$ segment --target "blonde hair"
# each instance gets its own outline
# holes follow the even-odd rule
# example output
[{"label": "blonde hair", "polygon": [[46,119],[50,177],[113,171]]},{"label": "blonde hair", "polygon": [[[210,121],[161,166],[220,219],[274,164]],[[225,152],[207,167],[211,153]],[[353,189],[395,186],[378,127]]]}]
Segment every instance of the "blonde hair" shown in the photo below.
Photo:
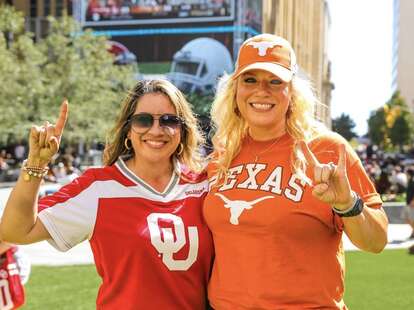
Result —
[{"label": "blonde hair", "polygon": [[[211,117],[215,133],[212,140],[215,151],[213,155],[212,159],[217,165],[217,181],[224,177],[226,180],[228,170],[232,161],[240,151],[242,140],[247,134],[248,125],[238,111],[236,99],[237,81],[232,75],[222,76],[218,86],[217,94],[213,103],[211,113]],[[309,183],[310,181],[305,174],[306,166],[306,161],[304,156],[297,143],[302,140],[307,142],[327,130],[324,126],[316,121],[314,115],[314,110],[316,105],[321,104],[317,98],[309,80],[295,75],[291,82],[291,100],[286,117],[286,125],[287,133],[294,139],[295,143],[294,149],[291,160],[291,165],[294,172],[304,180]]]},{"label": "blonde hair", "polygon": [[[173,84],[166,80],[159,79],[157,80],[143,80],[138,82],[127,95],[123,101],[121,110],[117,120],[113,128],[107,136],[107,141],[103,157],[104,165],[108,166],[114,164],[120,156],[126,155],[134,156],[134,149],[125,147],[125,140],[130,129],[129,118],[134,114],[140,98],[144,95],[150,93],[161,93],[166,95],[170,100],[176,111],[177,115],[184,120],[181,136],[182,151],[176,150],[174,155],[178,160],[192,171],[199,172],[203,170],[205,160],[203,158],[200,152],[200,147],[205,141],[197,124],[197,120],[192,112],[190,104],[186,100],[184,96]],[[179,145],[177,149],[181,148]]]}]

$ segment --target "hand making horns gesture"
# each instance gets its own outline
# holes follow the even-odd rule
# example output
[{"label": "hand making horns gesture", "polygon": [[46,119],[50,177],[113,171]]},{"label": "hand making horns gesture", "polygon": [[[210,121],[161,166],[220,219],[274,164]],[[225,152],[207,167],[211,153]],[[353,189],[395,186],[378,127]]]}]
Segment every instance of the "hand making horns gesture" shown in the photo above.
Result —
[{"label": "hand making horns gesture", "polygon": [[332,163],[326,164],[321,164],[303,140],[299,144],[308,163],[313,170],[314,174],[313,179],[313,185],[314,187],[312,193],[315,197],[339,210],[348,209],[353,200],[352,192],[347,175],[346,166],[346,156],[345,145],[341,144],[339,147],[339,155],[338,164],[336,165]]},{"label": "hand making horns gesture", "polygon": [[61,103],[60,114],[55,124],[50,124],[47,120],[43,126],[32,126],[30,133],[29,142],[29,152],[28,161],[29,161],[40,167],[45,166],[50,162],[52,157],[56,154],[59,148],[60,143],[64,127],[67,119],[68,111],[68,103],[66,99]]}]

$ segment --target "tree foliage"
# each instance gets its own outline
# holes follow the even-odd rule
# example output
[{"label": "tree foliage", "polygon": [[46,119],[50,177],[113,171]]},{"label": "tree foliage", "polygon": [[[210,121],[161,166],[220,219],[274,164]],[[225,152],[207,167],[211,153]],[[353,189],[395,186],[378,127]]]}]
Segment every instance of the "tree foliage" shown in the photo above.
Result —
[{"label": "tree foliage", "polygon": [[354,131],[355,126],[356,126],[355,122],[351,119],[349,115],[342,113],[340,116],[332,120],[332,130],[336,132],[343,136],[346,140],[350,141],[352,138],[357,137],[357,135]]},{"label": "tree foliage", "polygon": [[209,117],[212,104],[212,103],[214,99],[214,95],[213,94],[209,95],[202,95],[195,93],[191,93],[186,96],[186,97],[189,103],[191,104],[193,112],[198,115],[203,116]]},{"label": "tree foliage", "polygon": [[390,117],[389,124],[389,135],[391,142],[394,146],[398,146],[401,150],[404,145],[412,143],[412,139],[414,135],[414,121],[412,113],[409,110],[403,98],[401,97],[399,92],[396,92],[387,104],[389,107],[389,113]]},{"label": "tree foliage", "polygon": [[380,146],[384,147],[389,145],[389,140],[387,134],[387,129],[385,121],[385,114],[384,107],[383,107],[371,112],[370,116],[368,120],[368,135],[373,143]]},{"label": "tree foliage", "polygon": [[413,117],[400,93],[397,90],[393,95],[389,101],[382,107],[372,112],[368,121],[368,135],[374,143],[383,147],[384,148],[392,148],[399,147],[401,150],[403,146],[412,142],[414,131],[414,122]]},{"label": "tree foliage", "polygon": [[393,125],[390,129],[390,139],[393,145],[398,146],[401,150],[403,146],[408,144],[408,143],[412,142],[411,135],[412,137],[412,130],[411,125],[409,120],[406,116],[400,115],[395,121]]},{"label": "tree foliage", "polygon": [[3,35],[0,38],[0,111],[0,142],[4,142],[10,135],[16,139],[25,139],[32,124],[41,124],[46,120],[54,122],[58,114],[60,104],[64,98],[68,99],[70,108],[68,121],[64,135],[66,141],[76,142],[78,140],[90,141],[96,139],[103,141],[107,132],[120,108],[120,103],[125,93],[134,83],[134,68],[127,66],[117,66],[113,64],[113,55],[107,51],[107,42],[105,38],[94,36],[89,29],[83,32],[75,20],[66,15],[59,19],[49,18],[49,34],[42,40],[34,43],[32,33],[22,31],[24,21],[19,13],[7,6],[1,6],[0,11],[0,30]]}]

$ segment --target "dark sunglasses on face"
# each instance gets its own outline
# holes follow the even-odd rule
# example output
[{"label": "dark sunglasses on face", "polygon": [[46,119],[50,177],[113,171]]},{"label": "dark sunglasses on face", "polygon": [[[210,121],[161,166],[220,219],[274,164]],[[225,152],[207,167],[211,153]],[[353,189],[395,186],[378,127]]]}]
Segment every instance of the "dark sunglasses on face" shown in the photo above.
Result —
[{"label": "dark sunglasses on face", "polygon": [[155,120],[158,120],[159,126],[165,129],[169,128],[175,130],[180,128],[184,123],[180,117],[176,115],[172,114],[163,114],[137,113],[139,114],[132,115],[128,121],[129,121],[133,130],[138,133],[143,133],[149,130],[153,125]]}]

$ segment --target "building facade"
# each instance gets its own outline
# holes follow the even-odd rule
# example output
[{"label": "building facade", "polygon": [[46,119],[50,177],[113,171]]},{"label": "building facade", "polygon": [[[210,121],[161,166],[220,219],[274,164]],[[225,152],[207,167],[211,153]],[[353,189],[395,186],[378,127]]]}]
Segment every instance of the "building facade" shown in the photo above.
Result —
[{"label": "building facade", "polygon": [[26,29],[29,30],[35,34],[35,38],[38,39],[43,36],[47,33],[48,26],[47,17],[51,15],[57,17],[61,16],[65,10],[70,15],[72,15],[72,9],[73,5],[72,0],[0,0],[0,4],[8,4],[13,6],[24,14],[26,21]]},{"label": "building facade", "polygon": [[61,16],[64,10],[71,10],[72,4],[72,0],[0,0],[0,4],[6,4],[13,5],[17,9],[23,12],[27,18],[31,18],[42,17],[46,17],[50,15],[57,16]]},{"label": "building facade", "polygon": [[331,65],[328,56],[328,34],[330,26],[330,19],[328,3],[324,0],[264,0],[263,5],[263,32],[274,33],[284,37],[291,42],[296,53],[298,64],[302,73],[308,76],[313,83],[315,89],[321,101],[321,105],[317,106],[315,111],[317,118],[327,125],[330,129],[331,125],[331,115],[330,110],[331,92],[333,88],[330,69]]},{"label": "building facade", "polygon": [[414,25],[414,1],[410,0],[394,0],[393,5],[393,35],[392,66],[392,83],[391,87],[392,93],[399,91],[410,109],[414,113],[414,48],[414,37],[413,33]]}]

